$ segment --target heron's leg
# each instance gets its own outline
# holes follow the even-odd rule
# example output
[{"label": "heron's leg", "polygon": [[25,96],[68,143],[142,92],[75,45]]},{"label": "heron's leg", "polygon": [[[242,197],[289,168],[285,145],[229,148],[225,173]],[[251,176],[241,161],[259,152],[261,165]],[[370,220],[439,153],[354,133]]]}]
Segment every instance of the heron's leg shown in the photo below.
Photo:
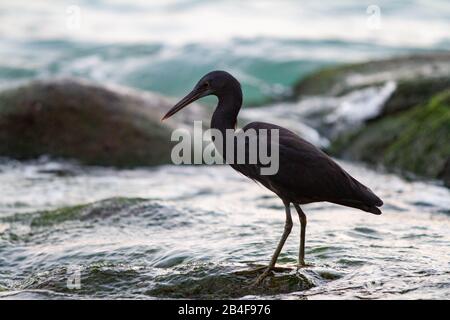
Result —
[{"label": "heron's leg", "polygon": [[300,241],[299,254],[299,258],[298,263],[299,267],[307,266],[306,265],[304,260],[305,252],[305,236],[306,230],[307,220],[306,216],[298,204],[294,204],[294,208],[295,207],[298,214],[301,225]]},{"label": "heron's leg", "polygon": [[276,249],[272,257],[271,261],[269,265],[266,269],[257,279],[255,283],[255,286],[259,284],[269,275],[270,271],[274,268],[279,255],[284,245],[284,244],[290,233],[293,225],[291,216],[290,207],[290,203],[284,201],[285,208],[286,214],[286,219],[284,229],[284,231]]}]

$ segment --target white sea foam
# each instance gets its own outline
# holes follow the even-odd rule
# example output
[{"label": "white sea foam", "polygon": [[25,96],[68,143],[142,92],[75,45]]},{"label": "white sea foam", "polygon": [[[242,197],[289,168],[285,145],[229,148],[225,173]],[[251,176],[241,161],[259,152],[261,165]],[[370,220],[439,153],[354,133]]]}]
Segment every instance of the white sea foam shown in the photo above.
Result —
[{"label": "white sea foam", "polygon": [[[423,1],[419,0],[402,2],[378,1],[381,12],[380,28],[375,30],[367,26],[367,5],[359,1],[281,1],[262,1],[258,0],[246,1],[167,1],[117,0],[105,2],[89,1],[57,1],[45,0],[34,2],[23,0],[1,1],[2,22],[0,26],[0,36],[17,39],[47,39],[55,38],[74,39],[97,42],[154,42],[180,44],[199,42],[206,42],[210,43],[228,41],[234,38],[253,38],[257,37],[303,39],[336,39],[344,41],[368,42],[396,46],[428,47],[450,39],[450,33],[447,22],[450,17],[450,5],[444,0]],[[67,8],[74,5],[79,7],[81,16],[79,28],[67,28],[68,15]]]},{"label": "white sea foam", "polygon": [[286,127],[290,129],[312,143],[320,147],[328,147],[330,142],[328,139],[343,131],[356,128],[363,124],[367,120],[376,117],[382,110],[383,106],[386,101],[396,89],[396,82],[389,81],[380,86],[373,86],[353,91],[340,97],[326,96],[306,97],[297,102],[287,103],[277,103],[263,107],[242,109],[242,117],[245,119],[250,119],[254,121],[265,121],[269,119],[273,122]]}]

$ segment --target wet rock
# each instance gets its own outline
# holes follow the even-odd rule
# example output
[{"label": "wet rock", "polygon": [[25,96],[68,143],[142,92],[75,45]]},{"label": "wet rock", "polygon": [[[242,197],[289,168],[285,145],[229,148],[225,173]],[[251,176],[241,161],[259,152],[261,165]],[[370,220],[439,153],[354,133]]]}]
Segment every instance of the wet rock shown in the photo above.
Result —
[{"label": "wet rock", "polygon": [[445,165],[442,171],[439,176],[444,182],[445,185],[450,188],[450,156],[449,156]]},{"label": "wet rock", "polygon": [[133,207],[140,203],[144,202],[145,200],[137,198],[126,198],[116,197],[88,204],[59,208],[58,209],[39,212],[35,214],[31,221],[31,226],[34,227],[48,226],[72,220],[104,219],[113,215],[119,215],[125,212],[133,211]]},{"label": "wet rock", "polygon": [[[172,119],[162,124],[160,120],[163,114],[172,106],[173,102],[154,94],[140,92],[119,87],[104,87],[85,81],[74,79],[57,79],[59,80],[35,81],[23,86],[0,92],[0,155],[20,159],[31,159],[46,155],[53,157],[75,159],[83,164],[125,167],[155,165],[169,163],[172,144],[169,139],[173,128],[183,125]],[[183,115],[185,121],[202,118],[198,106],[191,106]]]},{"label": "wet rock", "polygon": [[[294,91],[297,97],[310,96],[342,97],[369,88],[380,88],[389,83],[395,83],[395,89],[383,102],[377,113],[365,118],[365,125],[352,128],[348,125],[346,131],[342,130],[332,137],[329,151],[337,156],[383,166],[404,173],[444,180],[449,186],[447,162],[450,157],[450,124],[448,102],[448,91],[450,87],[450,52],[407,56],[327,68],[305,78],[297,84]],[[342,120],[336,119],[335,127]]]},{"label": "wet rock", "polygon": [[148,200],[137,198],[114,197],[98,201],[91,203],[65,207],[49,210],[25,213],[18,213],[10,216],[0,217],[0,223],[20,223],[34,227],[43,227],[50,226],[70,221],[79,220],[103,220],[112,216],[118,217],[122,215],[126,216],[141,215],[147,214],[157,218],[159,214],[158,210],[162,208],[159,203],[152,200]]},{"label": "wet rock", "polygon": [[429,78],[421,79],[400,81],[397,85],[396,89],[384,106],[381,113],[377,118],[379,118],[399,112],[407,110],[418,105],[426,104],[430,97],[450,87],[450,76],[448,77]]},{"label": "wet rock", "polygon": [[[238,298],[255,295],[262,296],[267,296],[307,290],[315,286],[311,279],[300,273],[293,270],[274,273],[268,277],[258,286],[253,286],[255,279],[264,271],[262,268],[260,272],[255,274],[242,272],[226,272],[222,270],[216,274],[207,274],[201,273],[197,270],[191,270],[190,274],[180,280],[180,276],[164,275],[164,281],[158,278],[158,282],[170,284],[157,285],[154,289],[147,291],[149,296],[191,299],[217,299]],[[212,273],[212,269],[207,271]]]},{"label": "wet rock", "polygon": [[[450,53],[433,53],[435,54],[413,55],[381,60],[377,60],[361,63],[342,65],[323,69],[306,77],[297,83],[294,88],[294,94],[298,97],[316,95],[328,95],[339,96],[354,90],[372,86],[379,86],[389,81],[404,82],[405,86],[402,92],[406,94],[413,93],[415,97],[421,92],[411,92],[420,86],[422,91],[425,87],[423,83],[424,79],[448,79],[450,76]],[[430,90],[435,86],[437,91],[443,90],[437,81],[431,81],[431,84],[426,85],[427,89],[424,94],[428,99]],[[413,85],[419,80],[418,86]],[[414,106],[417,102],[412,102]]]},{"label": "wet rock", "polygon": [[185,221],[183,213],[172,206],[164,204],[157,200],[153,199],[132,198],[120,197],[113,197],[94,202],[83,204],[33,212],[19,213],[10,216],[0,217],[0,234],[1,232],[2,223],[7,223],[16,222],[33,227],[46,227],[72,221],[84,221],[88,220],[93,222],[103,221],[111,217],[115,219],[139,217],[146,220],[146,226],[150,227],[163,225],[167,228],[173,228],[190,225],[191,221]]},{"label": "wet rock", "polygon": [[406,111],[383,117],[354,132],[343,135],[336,140],[330,150],[334,154],[348,159],[363,161],[374,164],[381,164],[389,168],[399,169],[403,172],[411,172],[418,175],[435,179],[443,179],[449,186],[450,138],[450,89],[434,96],[425,104],[417,106]]}]

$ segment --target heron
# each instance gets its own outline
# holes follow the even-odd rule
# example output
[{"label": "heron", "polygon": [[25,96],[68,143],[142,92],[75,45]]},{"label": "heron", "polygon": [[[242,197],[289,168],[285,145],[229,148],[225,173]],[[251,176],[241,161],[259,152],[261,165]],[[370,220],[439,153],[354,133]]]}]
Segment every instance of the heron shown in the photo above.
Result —
[{"label": "heron", "polygon": [[[357,209],[377,215],[382,213],[378,207],[383,206],[383,201],[370,189],[355,179],[330,157],[326,153],[288,129],[273,124],[262,122],[251,122],[242,128],[243,133],[253,129],[258,137],[261,130],[278,130],[278,137],[279,167],[277,173],[270,175],[263,175],[258,169],[261,163],[229,163],[231,167],[245,176],[259,183],[277,195],[283,203],[285,208],[285,219],[284,230],[269,264],[257,278],[255,284],[259,284],[274,270],[279,255],[292,229],[293,225],[290,208],[292,203],[297,212],[300,224],[300,240],[298,258],[298,268],[308,266],[305,262],[305,242],[307,218],[300,205],[321,202],[327,202]],[[203,97],[212,95],[217,97],[218,102],[211,119],[210,127],[220,131],[226,140],[226,130],[235,130],[238,114],[242,106],[243,96],[240,82],[228,72],[219,70],[210,72],[201,78],[190,93],[173,106],[163,117],[162,121],[170,117],[193,102]]]}]

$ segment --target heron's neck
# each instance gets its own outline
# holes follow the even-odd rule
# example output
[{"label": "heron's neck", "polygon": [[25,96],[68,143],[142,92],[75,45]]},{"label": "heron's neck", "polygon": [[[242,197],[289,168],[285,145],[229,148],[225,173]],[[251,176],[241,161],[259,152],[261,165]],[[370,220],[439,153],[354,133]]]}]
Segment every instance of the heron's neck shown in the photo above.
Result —
[{"label": "heron's neck", "polygon": [[218,104],[213,114],[211,121],[211,128],[217,129],[221,131],[224,136],[225,136],[226,129],[235,129],[236,127],[237,117],[239,112],[242,105],[242,92],[240,86],[226,94],[218,96]]}]

